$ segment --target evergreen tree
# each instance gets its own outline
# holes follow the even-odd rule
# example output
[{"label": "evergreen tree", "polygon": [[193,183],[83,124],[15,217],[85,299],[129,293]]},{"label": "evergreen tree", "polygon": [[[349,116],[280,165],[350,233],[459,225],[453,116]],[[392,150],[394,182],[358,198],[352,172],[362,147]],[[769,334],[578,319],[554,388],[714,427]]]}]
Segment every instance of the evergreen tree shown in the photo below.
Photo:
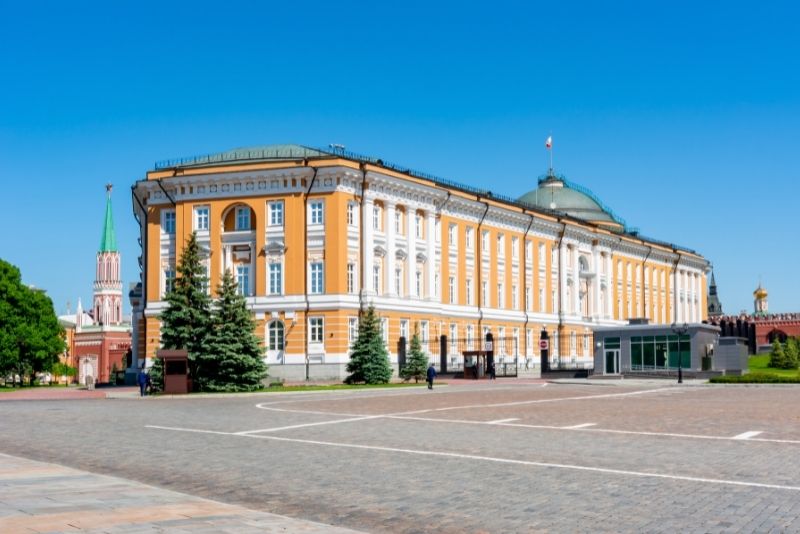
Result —
[{"label": "evergreen tree", "polygon": [[352,347],[347,369],[350,374],[346,379],[346,383],[357,383],[376,384],[389,382],[392,372],[385,344],[382,336],[379,319],[372,305],[363,315],[359,323],[358,336]]},{"label": "evergreen tree", "polygon": [[421,342],[417,331],[416,330],[411,340],[409,354],[406,364],[400,371],[400,375],[405,379],[409,379],[413,377],[417,384],[421,378],[426,376],[428,364],[428,356],[422,351]]},{"label": "evergreen tree", "polygon": [[[208,340],[211,323],[210,298],[206,291],[208,284],[205,268],[201,262],[200,252],[195,233],[192,232],[183,250],[177,270],[178,274],[172,287],[165,296],[168,306],[161,314],[161,346],[166,349],[186,349],[188,352],[190,376],[196,381],[203,378],[198,374],[197,359],[208,353]],[[158,358],[150,374],[153,386],[160,389],[163,371],[161,362]]]},{"label": "evergreen tree", "polygon": [[800,340],[793,337],[787,339],[784,350],[785,354],[785,364],[787,369],[797,369],[800,362]]},{"label": "evergreen tree", "polygon": [[261,341],[254,333],[255,325],[251,312],[247,309],[245,298],[237,292],[236,283],[231,272],[226,270],[217,291],[218,299],[215,303],[212,312],[212,326],[207,345],[208,350],[197,356],[196,360],[198,389],[202,391],[253,391],[261,388],[267,369],[263,360],[264,352]]},{"label": "evergreen tree", "polygon": [[785,368],[787,361],[786,356],[783,345],[776,336],[773,342],[770,357],[769,367],[781,369]]}]

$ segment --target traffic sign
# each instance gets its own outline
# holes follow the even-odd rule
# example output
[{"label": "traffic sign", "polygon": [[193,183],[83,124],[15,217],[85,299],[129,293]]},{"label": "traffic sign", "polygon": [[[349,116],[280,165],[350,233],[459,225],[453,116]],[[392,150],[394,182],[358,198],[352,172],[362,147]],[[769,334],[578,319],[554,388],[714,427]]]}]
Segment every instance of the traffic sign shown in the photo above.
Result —
[{"label": "traffic sign", "polygon": [[544,350],[548,349],[549,345],[549,344],[548,340],[544,339],[541,339],[539,342],[539,348],[543,350]]}]

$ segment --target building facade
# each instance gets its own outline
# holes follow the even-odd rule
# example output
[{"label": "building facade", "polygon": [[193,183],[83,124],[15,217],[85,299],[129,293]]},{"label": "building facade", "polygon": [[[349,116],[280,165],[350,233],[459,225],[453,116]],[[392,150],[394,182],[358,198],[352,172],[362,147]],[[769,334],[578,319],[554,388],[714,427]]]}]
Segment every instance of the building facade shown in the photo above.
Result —
[{"label": "building facade", "polygon": [[375,159],[335,150],[325,151],[294,145],[272,145],[159,164],[132,187],[134,210],[141,229],[141,286],[134,291],[134,352],[138,361],[152,360],[159,345],[159,315],[166,306],[163,295],[174,279],[179,255],[190,233],[195,232],[204,252],[212,296],[224,270],[231,269],[257,321],[258,334],[263,337],[270,375],[294,379],[343,377],[362,308],[373,304],[380,315],[391,358],[397,364],[398,342],[417,332],[432,352],[444,335],[455,352],[478,347],[490,332],[496,341],[495,354],[536,374],[541,331],[549,332],[551,358],[556,367],[561,362],[593,364],[591,333],[594,327],[624,324],[631,317],[648,317],[652,323],[699,322],[706,318],[706,259],[693,251],[637,235],[590,193],[552,174],[540,180],[537,188],[517,200],[450,182]]}]

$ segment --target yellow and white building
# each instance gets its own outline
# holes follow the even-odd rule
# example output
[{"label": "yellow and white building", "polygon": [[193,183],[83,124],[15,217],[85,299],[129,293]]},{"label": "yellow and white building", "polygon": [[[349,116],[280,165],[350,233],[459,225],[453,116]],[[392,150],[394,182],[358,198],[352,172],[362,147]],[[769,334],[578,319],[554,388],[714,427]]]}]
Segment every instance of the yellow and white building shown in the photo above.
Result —
[{"label": "yellow and white building", "polygon": [[554,175],[540,180],[536,189],[516,200],[412,171],[380,160],[334,150],[311,149],[297,145],[271,145],[158,164],[132,187],[134,211],[141,228],[142,287],[134,300],[134,354],[151,359],[159,345],[159,315],[166,305],[162,295],[175,276],[177,260],[188,236],[195,231],[204,251],[212,294],[225,269],[231,269],[256,319],[271,375],[294,379],[343,377],[360,310],[373,303],[381,317],[393,363],[397,361],[397,341],[418,331],[424,339],[461,339],[470,346],[489,332],[496,338],[514,340],[505,350],[530,373],[538,374],[539,338],[545,328],[551,336],[551,359],[593,365],[592,328],[624,324],[631,318],[649,318],[651,323],[698,322],[706,318],[706,276],[710,263],[695,251],[639,236],[589,192]]}]

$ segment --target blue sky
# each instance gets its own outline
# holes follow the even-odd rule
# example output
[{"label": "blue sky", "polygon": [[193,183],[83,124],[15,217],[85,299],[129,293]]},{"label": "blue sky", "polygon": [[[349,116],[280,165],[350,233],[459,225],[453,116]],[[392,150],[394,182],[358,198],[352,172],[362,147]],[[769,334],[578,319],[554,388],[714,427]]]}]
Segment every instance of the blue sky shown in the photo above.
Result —
[{"label": "blue sky", "polygon": [[548,164],[543,141],[552,131],[556,171],[589,188],[643,234],[698,250],[713,262],[725,311],[752,310],[752,292],[760,278],[770,293],[771,311],[800,311],[800,285],[795,280],[800,258],[798,175],[800,171],[800,12],[792,2],[619,2],[365,3],[169,2],[41,4],[0,0],[0,182],[2,190],[0,257],[21,267],[24,282],[46,288],[59,312],[79,298],[90,303],[96,251],[100,241],[106,182],[114,182],[114,211],[125,285],[138,279],[138,245],[129,187],[159,160],[226,150],[238,146],[292,142],[316,147],[340,142],[351,150],[515,197],[533,188]]}]

